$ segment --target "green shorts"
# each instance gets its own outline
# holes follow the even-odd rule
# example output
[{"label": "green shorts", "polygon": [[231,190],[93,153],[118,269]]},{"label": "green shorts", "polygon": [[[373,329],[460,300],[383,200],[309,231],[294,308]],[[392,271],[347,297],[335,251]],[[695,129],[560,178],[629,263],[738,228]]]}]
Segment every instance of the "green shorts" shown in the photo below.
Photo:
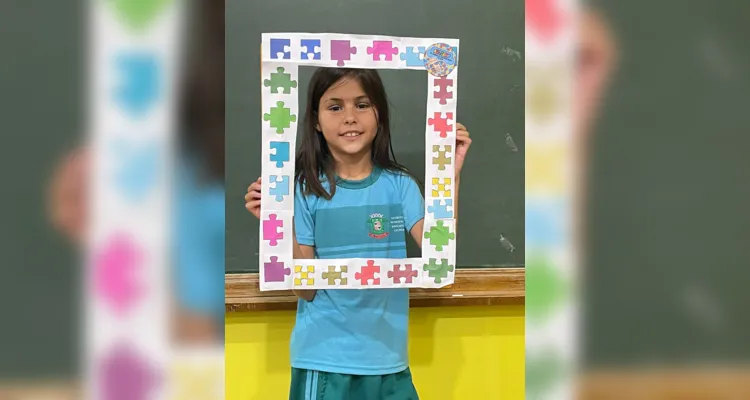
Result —
[{"label": "green shorts", "polygon": [[412,377],[409,369],[394,374],[365,376],[359,375],[352,375],[324,372],[292,368],[290,400],[418,400],[418,396],[412,381]]}]

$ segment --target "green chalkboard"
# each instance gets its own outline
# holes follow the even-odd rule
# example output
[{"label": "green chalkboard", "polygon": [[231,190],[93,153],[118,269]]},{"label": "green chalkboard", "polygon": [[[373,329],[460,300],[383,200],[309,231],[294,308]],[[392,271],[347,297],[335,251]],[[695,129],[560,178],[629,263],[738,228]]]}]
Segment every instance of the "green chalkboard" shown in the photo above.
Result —
[{"label": "green chalkboard", "polygon": [[750,361],[750,316],[747,312],[750,250],[750,226],[749,137],[750,55],[747,50],[749,4],[745,2],[681,2],[678,8],[668,2],[651,2],[643,7],[631,2],[597,0],[615,36],[621,61],[605,98],[603,111],[592,137],[591,181],[588,201],[589,261],[586,271],[584,361],[589,367],[683,363],[715,364]]},{"label": "green chalkboard", "polygon": [[[378,34],[394,36],[459,38],[460,42],[457,119],[469,129],[473,142],[462,176],[459,203],[459,237],[457,255],[459,267],[507,267],[524,265],[524,2],[515,0],[458,2],[442,0],[343,2],[322,0],[313,2],[276,1],[270,2],[228,2],[226,12],[226,186],[226,272],[258,272],[258,221],[245,210],[243,196],[249,184],[260,176],[260,129],[261,125],[260,86],[260,42],[262,32],[316,32]],[[393,140],[396,158],[419,176],[424,176],[424,133],[426,109],[427,79],[425,71],[381,71],[391,103]],[[300,93],[305,93],[313,67],[301,67]],[[412,242],[408,250],[411,256],[420,254]],[[300,107],[306,106],[301,98]]]}]

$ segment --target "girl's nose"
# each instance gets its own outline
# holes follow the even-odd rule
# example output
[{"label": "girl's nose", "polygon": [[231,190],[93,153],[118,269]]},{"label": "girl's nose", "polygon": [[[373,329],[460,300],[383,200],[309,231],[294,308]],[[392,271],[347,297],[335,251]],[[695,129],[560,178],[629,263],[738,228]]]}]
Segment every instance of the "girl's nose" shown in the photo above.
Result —
[{"label": "girl's nose", "polygon": [[355,117],[355,113],[353,109],[349,108],[348,108],[345,115],[345,123],[350,124],[355,123],[356,121]]}]

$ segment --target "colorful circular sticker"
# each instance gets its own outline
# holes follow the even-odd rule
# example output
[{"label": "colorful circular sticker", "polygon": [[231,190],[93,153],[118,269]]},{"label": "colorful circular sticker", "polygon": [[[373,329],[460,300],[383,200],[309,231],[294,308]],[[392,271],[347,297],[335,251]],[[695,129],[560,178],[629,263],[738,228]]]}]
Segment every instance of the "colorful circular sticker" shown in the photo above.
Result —
[{"label": "colorful circular sticker", "polygon": [[440,77],[444,77],[450,74],[457,65],[457,56],[455,48],[445,43],[436,43],[429,46],[424,53],[425,67],[430,74]]}]

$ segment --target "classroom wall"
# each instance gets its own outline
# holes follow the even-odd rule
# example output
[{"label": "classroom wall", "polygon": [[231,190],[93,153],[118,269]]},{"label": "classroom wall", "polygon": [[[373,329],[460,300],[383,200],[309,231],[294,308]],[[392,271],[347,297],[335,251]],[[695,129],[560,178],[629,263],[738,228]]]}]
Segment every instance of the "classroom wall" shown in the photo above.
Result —
[{"label": "classroom wall", "polygon": [[[495,306],[490,307],[462,307],[412,308],[410,323],[410,355],[412,372],[421,400],[485,399],[500,400],[524,400],[524,306]],[[288,342],[294,322],[294,311],[272,312],[227,313],[225,354],[226,378],[226,400],[275,400],[288,398],[289,375],[290,371]]]}]

